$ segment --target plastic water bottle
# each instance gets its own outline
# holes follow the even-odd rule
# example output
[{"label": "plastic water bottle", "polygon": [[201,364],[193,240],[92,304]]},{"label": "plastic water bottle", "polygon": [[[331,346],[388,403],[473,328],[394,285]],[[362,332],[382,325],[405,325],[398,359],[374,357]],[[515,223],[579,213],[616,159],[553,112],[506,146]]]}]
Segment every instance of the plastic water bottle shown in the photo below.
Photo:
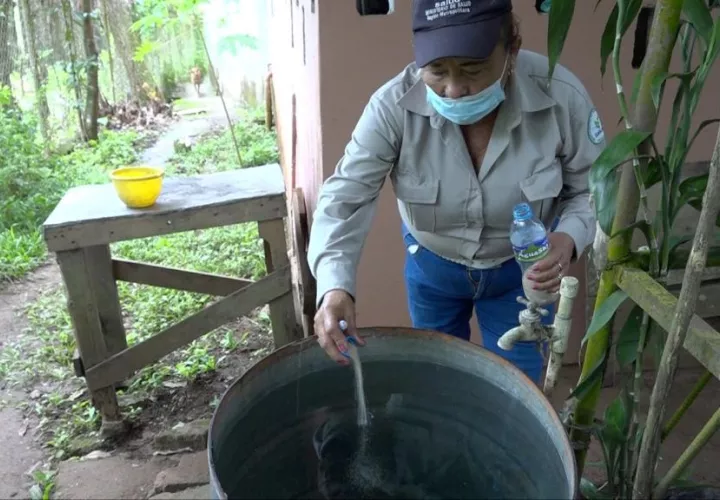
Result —
[{"label": "plastic water bottle", "polygon": [[534,214],[528,203],[520,203],[513,208],[513,220],[510,232],[510,238],[515,258],[522,271],[523,277],[522,282],[525,295],[527,299],[539,305],[546,305],[553,302],[557,297],[553,294],[533,289],[533,282],[527,279],[528,271],[534,264],[547,256],[550,250],[550,246],[547,231],[544,225]]}]

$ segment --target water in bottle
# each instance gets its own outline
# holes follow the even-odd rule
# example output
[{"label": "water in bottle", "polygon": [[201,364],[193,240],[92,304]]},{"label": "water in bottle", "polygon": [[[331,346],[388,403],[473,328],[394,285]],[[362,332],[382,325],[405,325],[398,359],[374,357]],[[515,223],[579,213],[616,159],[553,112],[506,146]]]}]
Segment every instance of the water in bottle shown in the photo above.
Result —
[{"label": "water in bottle", "polygon": [[534,264],[547,256],[550,250],[550,246],[547,231],[544,225],[534,214],[529,204],[525,203],[520,203],[513,208],[513,220],[510,233],[510,239],[516,261],[520,265],[523,275],[523,287],[526,298],[538,305],[546,305],[555,301],[557,295],[542,291],[533,289],[533,282],[526,277],[530,269]]}]

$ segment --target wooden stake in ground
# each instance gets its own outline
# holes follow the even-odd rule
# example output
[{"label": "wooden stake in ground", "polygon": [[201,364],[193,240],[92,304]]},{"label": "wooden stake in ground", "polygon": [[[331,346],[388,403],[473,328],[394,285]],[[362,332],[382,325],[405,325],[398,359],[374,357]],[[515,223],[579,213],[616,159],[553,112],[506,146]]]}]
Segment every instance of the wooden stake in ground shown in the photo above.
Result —
[{"label": "wooden stake in ground", "polygon": [[633,499],[649,499],[652,491],[654,472],[658,454],[663,420],[669,395],[677,368],[679,353],[685,340],[688,328],[695,311],[698,294],[706,264],[709,242],[714,230],[720,209],[720,133],[719,129],[711,162],[708,181],[704,195],[702,208],[690,255],[686,267],[686,271],[670,329],[663,352],[655,384],[651,395],[649,412],[639,454],[637,471],[633,491]]}]

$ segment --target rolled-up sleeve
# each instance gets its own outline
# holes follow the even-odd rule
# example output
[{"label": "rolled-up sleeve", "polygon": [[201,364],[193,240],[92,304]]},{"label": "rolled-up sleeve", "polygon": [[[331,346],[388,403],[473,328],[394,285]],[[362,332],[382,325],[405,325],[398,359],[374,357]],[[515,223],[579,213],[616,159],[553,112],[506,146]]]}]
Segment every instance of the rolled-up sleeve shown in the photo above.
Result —
[{"label": "rolled-up sleeve", "polygon": [[591,166],[605,147],[605,141],[599,116],[586,92],[575,89],[570,95],[568,107],[570,129],[566,135],[563,153],[563,188],[560,195],[559,222],[555,231],[567,233],[575,243],[575,258],[579,259],[586,248],[592,244],[595,235],[596,221],[589,199],[589,174]]},{"label": "rolled-up sleeve", "polygon": [[343,156],[337,165],[334,174],[327,179],[321,188],[313,218],[308,254],[309,266],[317,282],[317,300],[318,306],[327,292],[334,289],[344,290],[354,297],[356,293],[356,273],[361,254],[376,208],[378,196],[388,174],[397,160],[402,134],[397,111],[390,108],[395,104],[384,102],[382,93],[376,93],[367,105],[353,132]]}]

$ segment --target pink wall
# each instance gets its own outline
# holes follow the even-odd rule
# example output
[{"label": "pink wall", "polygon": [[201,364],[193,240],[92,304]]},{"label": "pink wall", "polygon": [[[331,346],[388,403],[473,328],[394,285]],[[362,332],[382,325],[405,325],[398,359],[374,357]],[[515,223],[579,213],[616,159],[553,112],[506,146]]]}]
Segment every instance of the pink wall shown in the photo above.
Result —
[{"label": "pink wall", "polygon": [[[396,12],[389,16],[373,16],[361,17],[356,13],[354,1],[321,0],[319,4],[321,21],[320,39],[321,73],[321,116],[323,127],[323,173],[326,178],[333,172],[354,127],[371,94],[412,60],[410,9],[411,2],[407,0],[396,1]],[[381,194],[373,227],[368,238],[358,272],[357,320],[360,326],[400,325],[411,326],[406,307],[406,296],[402,276],[404,253],[400,231],[400,221],[394,196],[388,181]]]},{"label": "pink wall", "polygon": [[[280,150],[288,191],[294,187],[302,187],[308,201],[312,202],[311,211],[314,207],[314,201],[322,181],[322,128],[320,118],[320,78],[317,0],[268,0],[270,15],[270,40],[269,47],[272,66]],[[297,168],[292,169],[293,147],[293,100],[295,104],[296,121],[295,142]]]},{"label": "pink wall", "polygon": [[[273,4],[271,51],[283,150],[287,156],[289,149],[291,94],[297,93],[298,147],[298,185],[304,188],[309,209],[313,211],[317,189],[324,178],[331,174],[371,93],[402,69],[412,58],[410,14],[411,0],[396,0],[396,12],[390,16],[360,17],[355,10],[355,2],[350,0],[271,0]],[[402,272],[404,254],[400,234],[400,220],[389,182],[381,193],[379,209],[364,252],[358,275],[358,321],[361,326],[392,325],[409,326]],[[569,35],[561,62],[574,72],[584,83],[600,111],[608,136],[620,129],[616,126],[619,116],[611,71],[601,81],[598,60],[600,38],[612,3],[601,3],[596,13],[592,13],[596,2],[577,2],[576,19]],[[521,20],[521,32],[525,48],[545,54],[547,18],[536,13],[532,2],[516,0],[515,9]],[[583,296],[576,302],[574,340],[568,351],[568,361],[574,361],[585,324],[585,301]],[[710,126],[698,140],[690,159],[709,159],[715,131]],[[696,122],[709,118],[720,109],[718,94],[706,91]],[[622,56],[626,89],[631,89],[633,72],[630,67],[632,36],[623,45]],[[301,42],[301,10],[305,7],[306,65],[303,61]],[[294,12],[295,48],[290,48],[290,10],[291,5]],[[720,68],[716,68],[707,89],[719,87]],[[661,128],[666,127],[669,111],[664,109],[661,115]],[[579,265],[574,268],[584,284],[584,265]],[[316,14],[310,14],[310,3],[316,3]],[[661,133],[658,140],[663,141],[666,134]]]}]

